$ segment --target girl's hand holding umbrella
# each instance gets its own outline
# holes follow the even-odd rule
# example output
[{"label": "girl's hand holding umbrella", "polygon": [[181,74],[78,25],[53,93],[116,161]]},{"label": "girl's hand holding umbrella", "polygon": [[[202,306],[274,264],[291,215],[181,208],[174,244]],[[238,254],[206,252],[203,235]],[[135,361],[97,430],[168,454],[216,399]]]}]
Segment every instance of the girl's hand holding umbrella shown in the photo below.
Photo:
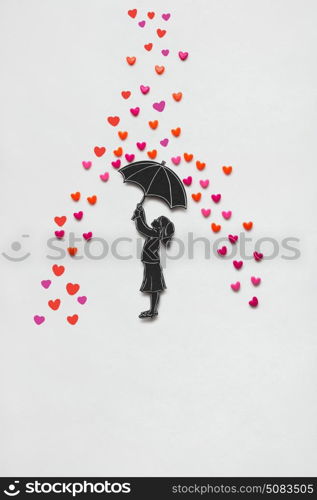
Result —
[{"label": "girl's hand holding umbrella", "polygon": [[134,212],[133,217],[132,215],[132,220],[136,220],[134,219],[141,215],[142,212],[144,212],[144,209],[141,203],[138,203]]}]

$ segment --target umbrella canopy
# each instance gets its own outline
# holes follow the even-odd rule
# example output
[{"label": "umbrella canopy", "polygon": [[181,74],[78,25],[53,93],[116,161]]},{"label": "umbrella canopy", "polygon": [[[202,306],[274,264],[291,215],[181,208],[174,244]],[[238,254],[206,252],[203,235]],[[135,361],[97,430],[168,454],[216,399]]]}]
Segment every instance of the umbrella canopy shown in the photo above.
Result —
[{"label": "umbrella canopy", "polygon": [[170,208],[180,207],[187,208],[187,196],[182,182],[175,172],[166,166],[164,162],[160,163],[152,161],[138,161],[130,164],[118,170],[123,176],[125,182],[129,182],[137,184],[142,188],[144,195],[143,199],[148,196],[158,197],[162,199],[168,204]]}]

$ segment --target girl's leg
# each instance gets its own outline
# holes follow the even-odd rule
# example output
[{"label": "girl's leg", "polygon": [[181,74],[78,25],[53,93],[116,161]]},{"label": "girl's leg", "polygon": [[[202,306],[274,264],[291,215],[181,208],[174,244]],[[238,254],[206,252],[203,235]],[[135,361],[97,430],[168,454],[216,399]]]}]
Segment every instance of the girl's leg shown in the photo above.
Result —
[{"label": "girl's leg", "polygon": [[160,292],[152,292],[151,295],[151,313],[157,313]]}]

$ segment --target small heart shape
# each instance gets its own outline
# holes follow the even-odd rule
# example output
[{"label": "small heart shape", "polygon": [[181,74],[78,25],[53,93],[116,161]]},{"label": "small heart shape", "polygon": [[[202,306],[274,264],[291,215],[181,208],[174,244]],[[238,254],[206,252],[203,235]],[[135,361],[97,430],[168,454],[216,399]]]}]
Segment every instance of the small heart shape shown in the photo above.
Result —
[{"label": "small heart shape", "polygon": [[87,297],[85,296],[79,296],[78,298],[77,296],[77,301],[82,305],[84,305],[86,303],[87,299]]},{"label": "small heart shape", "polygon": [[184,153],[184,158],[186,162],[191,162],[193,158],[193,154]]},{"label": "small heart shape", "polygon": [[132,10],[128,10],[128,14],[131,18],[135,18],[137,14],[137,9],[130,9]]},{"label": "small heart shape", "polygon": [[146,22],[147,21],[143,20],[139,22],[138,21],[138,25],[142,28],[145,26]]},{"label": "small heart shape", "polygon": [[232,172],[232,166],[223,166],[222,169],[225,175],[230,175]]},{"label": "small heart shape", "polygon": [[172,157],[171,160],[174,165],[179,165],[181,160],[181,157],[179,156],[175,156],[177,157]]},{"label": "small heart shape", "polygon": [[136,145],[139,150],[142,151],[144,150],[146,146],[146,142],[137,142]]},{"label": "small heart shape", "polygon": [[66,216],[62,216],[60,217],[56,216],[54,219],[55,223],[59,226],[62,227],[65,223],[67,219],[67,217]]},{"label": "small heart shape", "polygon": [[197,194],[193,193],[192,195],[192,199],[196,202],[199,202],[201,198],[201,196],[202,196],[200,192],[196,193]]},{"label": "small heart shape", "polygon": [[231,244],[235,244],[238,240],[238,236],[237,235],[233,235],[229,234],[228,237],[229,240]]},{"label": "small heart shape", "polygon": [[73,257],[77,254],[78,249],[75,247],[71,247],[67,248],[67,250],[70,256]]},{"label": "small heart shape", "polygon": [[45,317],[44,316],[36,315],[35,315],[33,319],[34,319],[34,321],[37,325],[41,325],[45,320]]},{"label": "small heart shape", "polygon": [[162,55],[166,57],[166,55],[167,57],[169,53],[169,49],[162,49],[161,51]]},{"label": "small heart shape", "polygon": [[125,140],[128,136],[128,132],[126,131],[118,131],[118,135],[121,140]]},{"label": "small heart shape", "polygon": [[215,224],[217,223],[212,223],[211,226],[212,231],[216,233],[218,233],[221,229],[221,225]]},{"label": "small heart shape", "polygon": [[114,127],[118,125],[120,121],[120,120],[119,116],[111,116],[107,117],[107,119],[108,123]]},{"label": "small heart shape", "polygon": [[183,183],[187,186],[190,186],[192,183],[192,178],[193,177],[189,176],[188,177],[183,179]]},{"label": "small heart shape", "polygon": [[255,261],[260,262],[263,258],[263,253],[260,253],[256,251],[255,250],[253,254]]},{"label": "small heart shape", "polygon": [[79,291],[80,287],[80,285],[75,283],[76,284],[74,284],[70,282],[66,284],[66,289],[69,295],[74,295]]},{"label": "small heart shape", "polygon": [[162,15],[162,19],[166,21],[168,21],[171,15],[170,13],[163,13]]},{"label": "small heart shape", "polygon": [[90,161],[82,161],[82,166],[87,170],[91,168],[92,164],[92,162]]},{"label": "small heart shape", "polygon": [[104,147],[100,147],[96,146],[94,149],[94,152],[97,157],[99,157],[103,156],[106,151],[106,148]]},{"label": "small heart shape", "polygon": [[126,159],[129,163],[133,161],[135,157],[135,155],[133,154],[127,154],[129,153],[125,154],[125,157]]},{"label": "small heart shape", "polygon": [[88,233],[83,233],[83,238],[88,241],[92,239],[93,235],[93,233],[91,232],[86,232]]},{"label": "small heart shape", "polygon": [[227,248],[228,247],[224,246],[219,249],[217,249],[217,253],[221,256],[225,256],[227,253]]},{"label": "small heart shape", "polygon": [[129,91],[122,91],[121,94],[124,99],[127,99],[131,96],[131,92]]},{"label": "small heart shape", "polygon": [[196,161],[196,168],[200,171],[204,170],[206,166],[206,163],[198,161]]},{"label": "small heart shape", "polygon": [[58,230],[60,231],[55,231],[55,233],[54,233],[56,237],[56,238],[61,239],[64,237],[65,231],[63,230]]},{"label": "small heart shape", "polygon": [[52,267],[52,269],[53,273],[57,276],[61,276],[65,271],[65,267],[61,265],[62,266],[59,266],[55,264]]},{"label": "small heart shape", "polygon": [[172,93],[172,95],[173,99],[177,102],[181,101],[183,95],[182,92],[177,92],[179,93]]},{"label": "small heart shape", "polygon": [[189,53],[188,55],[188,52],[184,52],[180,51],[178,52],[179,58],[183,61],[185,61],[188,57]]},{"label": "small heart shape", "polygon": [[221,199],[221,194],[213,194],[212,193],[211,198],[214,202],[215,203],[219,203]]},{"label": "small heart shape", "polygon": [[154,131],[157,127],[159,122],[157,121],[159,120],[153,120],[155,121],[150,121],[148,122],[151,129],[152,128]]},{"label": "small heart shape", "polygon": [[136,108],[130,108],[130,112],[133,116],[137,117],[139,115],[140,109],[139,107],[134,107]]},{"label": "small heart shape", "polygon": [[238,261],[234,260],[233,263],[233,267],[234,265],[235,269],[239,270],[241,269],[243,265],[243,261]]},{"label": "small heart shape", "polygon": [[76,314],[75,314],[71,316],[67,316],[67,320],[69,324],[74,325],[77,323],[78,319],[78,315]]},{"label": "small heart shape", "polygon": [[41,283],[42,287],[46,289],[48,289],[49,288],[51,284],[51,280],[42,280]]},{"label": "small heart shape", "polygon": [[199,181],[202,188],[206,189],[209,185],[209,180],[201,180]]},{"label": "small heart shape", "polygon": [[87,200],[90,205],[95,205],[97,201],[97,197],[98,196],[94,195],[90,197],[87,197]]},{"label": "small heart shape", "polygon": [[211,212],[211,210],[210,209],[206,209],[202,208],[201,211],[202,215],[206,218],[210,216]]},{"label": "small heart shape", "polygon": [[258,305],[258,301],[257,297],[254,296],[249,302],[249,305],[252,307],[257,307]]},{"label": "small heart shape", "polygon": [[71,197],[74,201],[79,201],[81,194],[80,192],[75,192],[77,193],[73,193],[72,192]]},{"label": "small heart shape", "polygon": [[229,220],[230,219],[232,215],[232,211],[222,211],[222,215],[225,220]]},{"label": "small heart shape", "polygon": [[251,230],[253,226],[253,222],[249,221],[251,222],[243,222],[243,226],[245,230],[249,231]]},{"label": "small heart shape", "polygon": [[117,157],[121,157],[123,153],[123,151],[122,147],[118,147],[117,149],[113,150],[113,154]]},{"label": "small heart shape", "polygon": [[140,89],[143,94],[145,95],[150,91],[150,87],[148,86],[140,85]]},{"label": "small heart shape", "polygon": [[166,104],[164,100],[161,100],[163,101],[153,103],[153,105],[152,105],[155,110],[159,112],[163,112],[163,111],[165,108],[165,104]]},{"label": "small heart shape", "polygon": [[120,168],[121,164],[121,160],[119,159],[116,160],[111,162],[111,165],[115,168],[117,169]]},{"label": "small heart shape", "polygon": [[157,155],[157,150],[155,149],[151,151],[146,152],[148,153],[146,154],[150,157],[148,158],[155,159]]},{"label": "small heart shape", "polygon": [[161,38],[165,36],[166,32],[166,30],[158,28],[156,31],[159,38]]},{"label": "small heart shape", "polygon": [[50,300],[48,301],[48,305],[53,311],[54,309],[54,311],[59,309],[61,303],[60,299],[56,299],[54,300]]},{"label": "small heart shape", "polygon": [[83,212],[81,211],[78,212],[76,213],[77,212],[73,213],[75,219],[77,220],[81,220],[83,216]]},{"label": "small heart shape", "polygon": [[181,133],[181,129],[182,128],[178,127],[174,129],[171,129],[171,132],[174,137],[179,137],[179,136]]},{"label": "small heart shape", "polygon": [[163,66],[156,65],[155,68],[156,73],[160,75],[164,73],[165,69],[165,67]]},{"label": "small heart shape", "polygon": [[107,182],[109,178],[109,174],[108,172],[104,172],[106,173],[102,174],[99,176],[100,178],[103,182]]},{"label": "small heart shape", "polygon": [[168,143],[169,143],[169,139],[167,138],[165,138],[160,141],[161,146],[166,147],[167,147]]},{"label": "small heart shape", "polygon": [[258,278],[253,276],[252,275],[251,280],[252,284],[255,286],[259,286],[261,282],[261,278],[259,276]]},{"label": "small heart shape", "polygon": [[134,57],[131,57],[127,56],[126,59],[127,63],[131,66],[133,66],[134,65],[136,61],[136,57],[132,56]]},{"label": "small heart shape", "polygon": [[149,44],[145,44],[144,47],[147,51],[151,51],[153,47],[153,44],[151,43],[147,43]]},{"label": "small heart shape", "polygon": [[233,283],[229,286],[231,286],[232,290],[236,292],[240,290],[240,286],[241,286],[239,281],[235,282],[237,283]]},{"label": "small heart shape", "polygon": [[149,19],[153,19],[155,15],[155,12],[152,11],[151,13],[151,11],[147,13],[147,15]]}]

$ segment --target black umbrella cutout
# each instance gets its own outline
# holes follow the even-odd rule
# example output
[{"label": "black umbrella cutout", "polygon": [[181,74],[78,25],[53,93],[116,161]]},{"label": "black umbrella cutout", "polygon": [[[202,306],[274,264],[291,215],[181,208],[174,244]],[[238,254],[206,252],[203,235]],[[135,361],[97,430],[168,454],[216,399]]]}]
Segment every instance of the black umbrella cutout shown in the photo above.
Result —
[{"label": "black umbrella cutout", "polygon": [[156,197],[163,199],[168,204],[171,209],[178,207],[187,208],[187,196],[182,182],[175,172],[171,169],[167,167],[164,161],[160,163],[152,161],[139,161],[127,165],[119,170],[123,177],[125,182],[129,182],[137,184],[143,191],[143,197],[140,203],[141,205],[147,196]]}]

